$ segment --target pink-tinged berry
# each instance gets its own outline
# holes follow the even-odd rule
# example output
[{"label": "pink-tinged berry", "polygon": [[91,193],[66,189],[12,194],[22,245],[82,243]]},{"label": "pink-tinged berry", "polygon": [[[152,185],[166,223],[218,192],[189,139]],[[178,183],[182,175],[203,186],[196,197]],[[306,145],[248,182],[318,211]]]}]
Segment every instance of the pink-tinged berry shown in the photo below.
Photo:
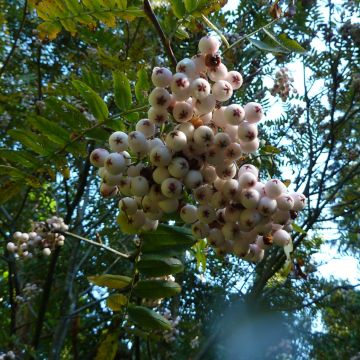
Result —
[{"label": "pink-tinged berry", "polygon": [[214,54],[218,51],[220,46],[220,42],[217,38],[213,36],[207,35],[200,39],[199,44],[199,49],[200,53],[205,54],[203,55],[210,54]]},{"label": "pink-tinged berry", "polygon": [[291,242],[291,237],[289,233],[288,233],[284,230],[281,229],[276,231],[272,234],[273,238],[273,243],[278,246],[283,247],[287,245]]},{"label": "pink-tinged berry", "polygon": [[251,102],[249,103],[248,103],[244,106],[245,114],[245,119],[250,123],[255,123],[260,121],[263,117],[264,116],[262,107],[259,103]]},{"label": "pink-tinged berry", "polygon": [[153,70],[151,78],[154,85],[157,87],[165,88],[165,87],[169,86],[172,79],[172,73],[169,69],[162,67],[155,67]]},{"label": "pink-tinged berry", "polygon": [[288,194],[284,193],[283,194],[282,194],[276,199],[277,203],[277,207],[281,210],[286,211],[292,210],[294,205],[294,201],[293,197]]},{"label": "pink-tinged berry", "polygon": [[109,138],[109,145],[111,150],[115,152],[121,152],[127,149],[128,147],[128,136],[126,133],[119,131],[115,131]]},{"label": "pink-tinged berry", "polygon": [[108,151],[104,149],[99,148],[94,150],[93,150],[90,155],[90,160],[91,164],[97,167],[104,167],[106,158],[108,157],[109,153]]},{"label": "pink-tinged berry", "polygon": [[192,96],[196,99],[203,99],[209,96],[211,90],[210,85],[207,80],[206,80],[202,78],[196,78],[191,84],[191,92]]},{"label": "pink-tinged berry", "polygon": [[243,78],[241,74],[239,72],[235,71],[232,71],[228,72],[226,77],[225,80],[229,82],[232,86],[234,90],[238,89],[242,86],[243,82]]},{"label": "pink-tinged berry", "polygon": [[250,142],[256,139],[258,135],[258,131],[257,126],[256,124],[252,124],[246,121],[244,121],[239,124],[238,129],[238,138],[243,142]]},{"label": "pink-tinged berry", "polygon": [[224,80],[219,80],[213,85],[212,92],[216,100],[221,102],[226,101],[231,98],[231,97],[233,93],[233,89],[230,83]]},{"label": "pink-tinged berry", "polygon": [[136,131],[142,132],[146,138],[149,138],[154,136],[155,132],[155,124],[148,119],[142,119],[138,121],[136,125]]},{"label": "pink-tinged berry", "polygon": [[286,191],[286,186],[278,179],[270,179],[265,185],[265,191],[268,197],[275,199],[279,197],[280,195]]},{"label": "pink-tinged berry", "polygon": [[231,105],[227,106],[224,112],[224,117],[228,124],[233,125],[238,125],[243,121],[245,116],[245,111],[240,105],[234,104]]},{"label": "pink-tinged berry", "polygon": [[193,116],[193,106],[186,102],[176,102],[173,109],[173,115],[175,120],[180,123],[186,122],[190,120]]},{"label": "pink-tinged berry", "polygon": [[126,165],[124,157],[121,153],[112,153],[108,155],[108,156],[105,160],[104,166],[107,172],[113,175],[117,175],[123,173],[126,169]]},{"label": "pink-tinged berry", "polygon": [[149,98],[149,103],[152,107],[157,108],[163,109],[167,109],[171,102],[171,98],[169,93],[166,89],[162,88],[156,88],[150,93]]}]

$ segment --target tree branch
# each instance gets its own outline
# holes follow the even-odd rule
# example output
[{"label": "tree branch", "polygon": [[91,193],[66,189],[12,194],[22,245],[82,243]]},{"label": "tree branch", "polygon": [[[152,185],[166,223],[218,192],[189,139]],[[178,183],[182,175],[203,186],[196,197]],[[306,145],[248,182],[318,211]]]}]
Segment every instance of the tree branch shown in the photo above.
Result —
[{"label": "tree branch", "polygon": [[144,11],[147,16],[155,28],[158,34],[167,54],[169,59],[173,66],[174,67],[176,67],[177,63],[177,61],[173,51],[171,47],[169,39],[166,36],[162,29],[160,24],[157,19],[153,11],[150,3],[149,0],[144,0]]},{"label": "tree branch", "polygon": [[11,49],[9,53],[5,59],[3,63],[3,65],[0,70],[0,77],[4,72],[6,67],[9,63],[12,56],[17,46],[17,43],[19,39],[23,29],[26,18],[27,12],[27,0],[25,0],[24,6],[23,9],[23,14],[21,22],[18,30],[14,37],[14,42]]}]

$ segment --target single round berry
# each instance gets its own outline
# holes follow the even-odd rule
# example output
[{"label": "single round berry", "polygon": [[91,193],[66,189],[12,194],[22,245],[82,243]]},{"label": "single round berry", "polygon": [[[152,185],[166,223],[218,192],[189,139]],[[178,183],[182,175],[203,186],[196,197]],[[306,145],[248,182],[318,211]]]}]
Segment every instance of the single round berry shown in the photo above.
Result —
[{"label": "single round berry", "polygon": [[294,201],[293,197],[288,194],[284,194],[286,193],[282,194],[276,199],[277,203],[277,207],[281,210],[286,211],[292,210],[294,205]]},{"label": "single round berry", "polygon": [[169,198],[178,198],[181,196],[182,190],[182,184],[178,179],[174,178],[168,178],[163,181],[161,185],[161,190],[163,194],[164,195]]},{"label": "single round berry", "polygon": [[155,67],[153,70],[151,78],[153,83],[156,87],[160,87],[164,88],[170,85],[170,83],[172,79],[172,72],[168,69],[164,67]]},{"label": "single round berry", "polygon": [[285,230],[280,229],[276,231],[275,231],[272,236],[273,238],[273,242],[275,245],[283,247],[287,245],[291,242],[291,239],[290,234],[285,231]]},{"label": "single round berry", "polygon": [[280,195],[286,191],[286,187],[280,180],[276,179],[270,179],[265,185],[265,191],[268,197],[275,199],[279,197]]},{"label": "single round berry", "polygon": [[188,58],[185,58],[183,59],[177,63],[176,68],[177,73],[183,73],[190,78],[194,78],[196,74],[196,68],[195,64],[193,60]]},{"label": "single round berry", "polygon": [[128,135],[125,133],[121,131],[115,131],[109,138],[109,145],[111,150],[115,152],[121,152],[127,149],[128,147]]},{"label": "single round berry", "polygon": [[250,123],[255,123],[260,121],[263,117],[263,111],[262,107],[259,103],[253,102],[249,102],[251,103],[247,103],[244,107],[245,113],[245,119]]},{"label": "single round berry", "polygon": [[240,105],[234,104],[231,105],[227,106],[224,112],[224,117],[228,124],[233,125],[238,125],[243,121],[245,116],[245,111]]},{"label": "single round berry", "polygon": [[126,169],[126,165],[124,157],[121,153],[112,153],[108,155],[109,156],[105,159],[105,163],[104,166],[106,170],[109,174],[116,175],[123,173]]},{"label": "single round berry", "polygon": [[124,198],[120,200],[118,205],[119,209],[128,215],[132,215],[135,214],[138,209],[138,205],[136,201],[136,200],[131,197],[124,197]]},{"label": "single round berry", "polygon": [[142,119],[138,121],[136,125],[136,131],[142,132],[146,138],[148,138],[154,136],[155,132],[155,124],[148,119]]},{"label": "single round berry", "polygon": [[163,109],[167,109],[170,104],[171,100],[170,94],[167,90],[163,88],[158,87],[153,89],[149,96],[149,103],[152,107],[157,108]]},{"label": "single round berry", "polygon": [[205,79],[201,78],[197,78],[192,82],[191,87],[192,91],[191,92],[192,96],[197,99],[203,99],[209,96],[211,90],[210,85]]},{"label": "single round berry", "polygon": [[186,135],[182,132],[178,130],[174,130],[174,131],[169,132],[165,140],[166,146],[171,150],[175,152],[177,152],[183,150],[187,145],[187,139]]},{"label": "single round berry", "polygon": [[191,224],[197,221],[198,219],[197,214],[197,210],[196,206],[189,204],[187,204],[181,208],[180,212],[180,216],[183,221],[188,224]]},{"label": "single round berry", "polygon": [[240,123],[238,127],[238,135],[239,139],[243,142],[248,142],[252,141],[257,138],[258,134],[258,130],[256,124],[252,124],[246,121],[244,121]]},{"label": "single round berry", "polygon": [[243,78],[241,74],[239,72],[235,71],[229,71],[225,79],[227,81],[231,84],[234,90],[238,89],[242,86],[243,82]]},{"label": "single round berry", "polygon": [[173,115],[175,120],[180,123],[186,122],[190,120],[193,116],[193,109],[192,105],[186,102],[177,102],[174,106],[173,111]]},{"label": "single round berry", "polygon": [[90,155],[90,160],[91,164],[97,167],[104,167],[105,161],[109,154],[109,152],[108,151],[104,149],[99,148],[94,150],[93,150]]},{"label": "single round berry", "polygon": [[224,80],[219,80],[213,85],[212,92],[216,100],[222,102],[227,100],[230,99],[233,93],[233,89],[230,83]]},{"label": "single round berry", "polygon": [[144,152],[148,150],[148,144],[145,136],[142,132],[138,131],[133,131],[129,133],[128,140],[129,146],[132,151],[136,153],[139,153]]},{"label": "single round berry", "polygon": [[205,36],[200,39],[198,47],[200,52],[205,55],[208,54],[214,54],[218,52],[220,46],[220,42],[217,38],[213,36],[208,35],[206,36]]},{"label": "single round berry", "polygon": [[131,191],[134,196],[139,196],[141,197],[146,195],[149,191],[149,185],[148,181],[145,177],[141,176],[138,176],[131,178]]}]

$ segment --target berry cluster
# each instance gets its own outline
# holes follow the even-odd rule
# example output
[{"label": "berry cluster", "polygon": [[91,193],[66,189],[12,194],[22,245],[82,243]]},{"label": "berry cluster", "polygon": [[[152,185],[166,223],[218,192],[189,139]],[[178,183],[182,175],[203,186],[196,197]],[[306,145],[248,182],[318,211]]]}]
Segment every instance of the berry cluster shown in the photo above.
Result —
[{"label": "berry cluster", "polygon": [[177,315],[174,319],[173,317],[170,310],[167,308],[165,308],[162,314],[170,323],[171,325],[171,329],[164,332],[163,334],[164,340],[166,343],[170,343],[175,341],[177,336],[181,333],[180,332],[177,328],[177,327],[180,322],[181,318]]},{"label": "berry cluster", "polygon": [[273,87],[271,90],[271,95],[275,96],[279,94],[279,96],[283,102],[285,102],[289,96],[291,92],[295,94],[297,91],[293,86],[294,79],[289,75],[289,71],[287,67],[283,67],[278,71],[276,73],[275,78],[275,82]]},{"label": "berry cluster", "polygon": [[0,354],[0,360],[11,360],[16,359],[16,356],[14,352],[12,351],[7,351],[9,352]]},{"label": "berry cluster", "polygon": [[35,253],[41,251],[43,255],[48,256],[50,255],[52,250],[57,246],[63,246],[64,244],[65,237],[58,232],[63,232],[68,230],[68,225],[66,225],[61,217],[54,216],[44,221],[33,223],[32,231],[28,233],[24,233],[17,231],[13,234],[14,242],[8,242],[7,247],[8,251],[15,254],[15,257],[28,258],[32,258]]},{"label": "berry cluster", "polygon": [[35,284],[28,283],[27,282],[21,292],[21,295],[17,295],[15,299],[16,299],[16,302],[21,303],[25,303],[29,302],[35,298],[38,294],[42,292],[42,289]]},{"label": "berry cluster", "polygon": [[175,74],[165,68],[153,68],[152,81],[155,87],[149,96],[150,107],[147,118],[139,120],[135,129],[128,134],[120,131],[114,132],[109,139],[109,146],[112,152],[100,148],[93,151],[90,156],[91,163],[99,169],[101,180],[100,193],[105,197],[113,197],[120,193],[118,222],[124,232],[134,233],[144,230],[155,229],[164,215],[179,212],[184,223],[191,224],[194,236],[199,239],[206,238],[219,254],[233,253],[251,261],[261,261],[265,249],[273,243],[282,247],[290,242],[291,221],[305,205],[305,197],[299,193],[288,194],[286,186],[279,179],[273,179],[263,184],[259,180],[257,167],[245,163],[247,154],[255,152],[259,147],[257,123],[263,118],[263,110],[260,104],[253,102],[247,103],[244,107],[238,104],[222,104],[231,98],[233,91],[242,86],[242,75],[236,71],[228,71],[218,52],[220,44],[215,37],[206,36],[199,41],[199,55],[181,60],[177,65]]}]

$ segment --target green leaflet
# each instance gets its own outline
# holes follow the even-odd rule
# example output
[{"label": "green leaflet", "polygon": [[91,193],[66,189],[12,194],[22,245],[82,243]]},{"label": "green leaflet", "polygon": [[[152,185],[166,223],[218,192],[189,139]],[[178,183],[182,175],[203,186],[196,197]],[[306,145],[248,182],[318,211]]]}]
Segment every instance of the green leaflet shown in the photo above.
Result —
[{"label": "green leaflet", "polygon": [[143,253],[152,253],[159,252],[172,253],[176,253],[184,250],[189,248],[196,242],[191,233],[189,229],[181,227],[161,224],[156,231],[146,232],[142,234],[143,243],[142,248]]},{"label": "green leaflet", "polygon": [[113,82],[114,90],[115,102],[118,108],[122,111],[126,110],[130,108],[132,104],[132,97],[130,83],[128,79],[124,73],[117,71],[119,72],[113,72]]},{"label": "green leaflet", "polygon": [[180,293],[181,289],[180,285],[175,282],[171,281],[161,280],[142,280],[135,285],[133,289],[133,293],[137,296],[144,298],[151,299],[157,299],[161,298],[174,296]]},{"label": "green leaflet", "polygon": [[165,275],[178,273],[182,271],[184,267],[180,260],[172,257],[167,257],[155,254],[146,254],[141,256],[141,259],[138,261],[137,266],[140,272],[146,275],[151,276],[161,276]]},{"label": "green leaflet", "polygon": [[92,89],[87,85],[79,80],[73,80],[72,82],[73,86],[77,89],[81,97],[84,99],[93,115],[100,121],[104,121],[108,118],[109,112],[107,106],[100,96]]},{"label": "green leaflet", "polygon": [[145,307],[139,306],[129,305],[128,310],[129,319],[141,327],[147,329],[151,329],[156,330],[158,329],[167,330],[171,329],[171,325],[169,321],[162,316],[156,312]]}]

